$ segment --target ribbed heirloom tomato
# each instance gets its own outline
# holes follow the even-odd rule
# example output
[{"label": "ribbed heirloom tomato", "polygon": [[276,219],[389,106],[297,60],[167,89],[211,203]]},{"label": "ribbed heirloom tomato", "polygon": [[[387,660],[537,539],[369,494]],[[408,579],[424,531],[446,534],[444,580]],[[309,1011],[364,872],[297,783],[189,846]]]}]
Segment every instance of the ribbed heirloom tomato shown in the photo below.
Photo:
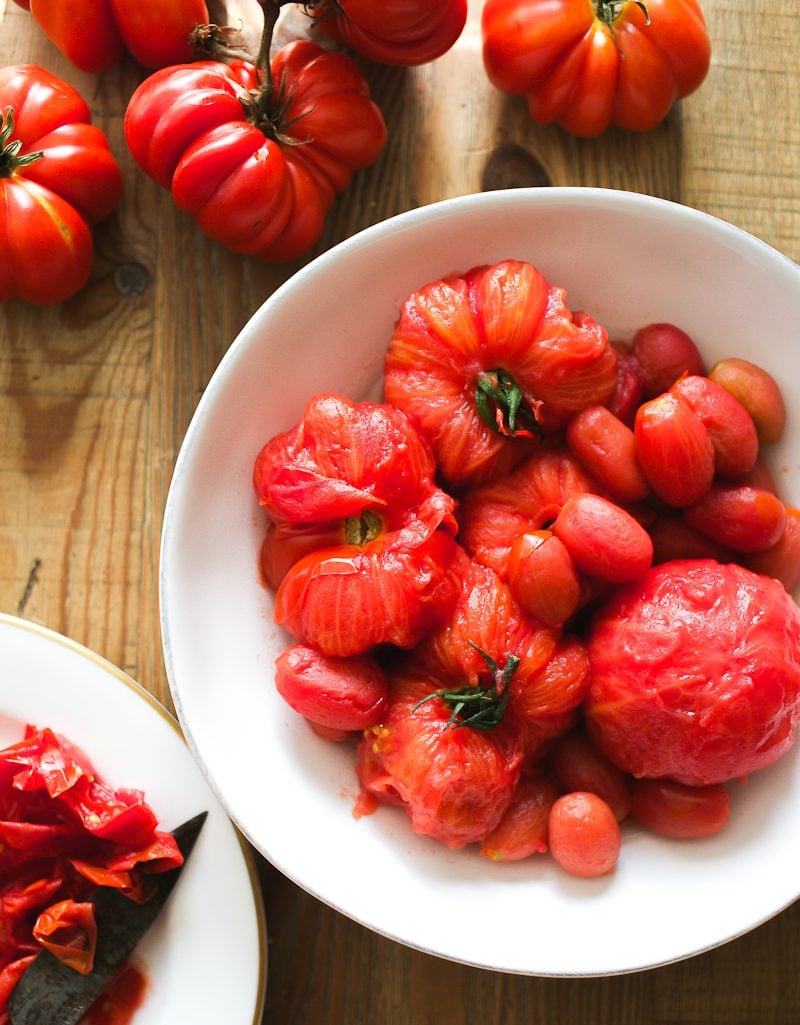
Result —
[{"label": "ribbed heirloom tomato", "polygon": [[320,29],[332,38],[370,59],[385,64],[409,66],[427,63],[441,56],[452,47],[464,28],[467,11],[467,0],[318,0],[307,5]]},{"label": "ribbed heirloom tomato", "polygon": [[478,485],[507,473],[537,446],[543,432],[563,423],[573,412],[611,397],[616,381],[616,354],[608,343],[606,331],[589,314],[568,309],[565,290],[549,283],[538,269],[525,262],[510,260],[427,284],[406,298],[385,359],[384,387],[387,400],[408,413],[432,444],[443,480],[452,488]]},{"label": "ribbed heirloom tomato", "polygon": [[122,178],[103,131],[92,125],[88,106],[73,87],[36,65],[17,65],[0,69],[0,302],[17,296],[35,304],[53,304],[68,298],[86,284],[91,272],[94,250],[90,224],[110,213],[121,195]]},{"label": "ribbed heirloom tomato", "polygon": [[204,0],[85,0],[15,0],[18,5],[29,10],[44,32],[56,46],[76,67],[91,73],[106,71],[118,63],[127,49],[139,63],[148,68],[158,68],[188,60],[191,56],[189,38],[194,27],[209,22],[209,12]]},{"label": "ribbed heirloom tomato", "polygon": [[483,60],[490,81],[502,91],[525,96],[532,119],[540,124],[555,123],[577,136],[596,136],[612,124],[633,131],[649,130],[663,120],[675,102],[697,89],[706,76],[710,61],[710,44],[703,13],[697,0],[487,0],[482,16]]},{"label": "ribbed heirloom tomato", "polygon": [[306,40],[297,40],[282,48],[271,61],[268,74],[247,61],[204,61],[165,68],[146,79],[134,93],[125,115],[125,136],[133,155],[144,171],[171,192],[178,207],[192,215],[204,233],[236,252],[278,262],[298,258],[320,239],[326,214],[336,195],[347,187],[354,171],[375,162],[388,136],[385,123],[355,62],[343,52],[328,52]]}]

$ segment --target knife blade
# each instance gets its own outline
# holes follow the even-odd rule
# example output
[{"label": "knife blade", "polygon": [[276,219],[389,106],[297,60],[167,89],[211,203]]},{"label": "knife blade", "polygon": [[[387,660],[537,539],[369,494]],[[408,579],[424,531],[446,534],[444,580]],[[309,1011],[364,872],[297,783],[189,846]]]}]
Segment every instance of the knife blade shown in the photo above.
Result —
[{"label": "knife blade", "polygon": [[11,992],[8,1003],[10,1025],[75,1025],[121,968],[157,917],[175,886],[207,817],[207,812],[202,812],[174,829],[173,835],[184,859],[182,866],[151,876],[157,890],[144,904],[137,904],[112,887],[99,887],[91,897],[97,926],[97,939],[93,971],[84,976],[64,964],[47,950],[42,950]]}]

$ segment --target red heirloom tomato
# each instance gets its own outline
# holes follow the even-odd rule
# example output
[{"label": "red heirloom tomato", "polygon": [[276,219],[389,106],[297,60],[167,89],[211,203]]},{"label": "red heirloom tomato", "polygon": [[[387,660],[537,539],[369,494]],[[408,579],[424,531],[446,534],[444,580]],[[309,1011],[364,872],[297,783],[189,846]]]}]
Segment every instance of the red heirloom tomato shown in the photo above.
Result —
[{"label": "red heirloom tomato", "polygon": [[415,662],[392,675],[389,708],[381,723],[365,731],[359,747],[358,774],[364,794],[377,800],[403,806],[416,833],[432,837],[454,849],[480,841],[496,827],[513,798],[521,770],[522,750],[512,725],[503,723],[488,731],[451,724],[452,707],[435,693],[454,682],[447,677],[432,674]]},{"label": "red heirloom tomato", "polygon": [[450,49],[460,35],[466,22],[467,0],[318,0],[307,5],[320,29],[333,39],[350,47],[363,56],[380,63],[405,66],[418,65],[432,61]]},{"label": "red heirloom tomato", "polygon": [[638,777],[667,777],[694,787],[743,777],[773,762],[792,745],[800,713],[800,611],[781,584],[732,563],[723,565],[712,560],[690,559],[665,563],[650,570],[637,581],[616,591],[600,610],[587,638],[592,680],[583,706],[590,739],[620,768]]},{"label": "red heirloom tomato", "polygon": [[384,381],[387,400],[408,412],[432,443],[443,479],[451,486],[476,485],[506,474],[531,451],[530,440],[538,438],[546,427],[560,424],[569,414],[609,398],[616,384],[616,354],[608,343],[606,331],[587,314],[568,310],[564,289],[548,284],[541,272],[527,262],[507,261],[473,269],[466,274],[429,283],[406,299],[386,356]]},{"label": "red heirloom tomato", "polygon": [[29,0],[26,6],[47,36],[74,65],[87,72],[96,73],[107,70],[117,64],[126,49],[146,68],[158,68],[191,59],[189,36],[195,27],[210,20],[206,0],[69,0]]},{"label": "red heirloom tomato", "polygon": [[[314,395],[297,425],[267,442],[254,463],[254,486],[259,500],[274,525],[264,544],[271,549],[270,564],[288,566],[277,590],[275,616],[297,638],[331,656],[351,656],[385,641],[410,648],[450,612],[458,591],[457,563],[462,552],[451,537],[455,532],[452,498],[434,484],[435,464],[429,449],[405,414],[385,404],[353,403],[337,394]],[[309,543],[307,552],[293,563],[297,534],[307,543],[309,537],[321,539],[318,549]]]},{"label": "red heirloom tomato", "polygon": [[576,136],[595,136],[613,124],[632,131],[647,131],[663,120],[675,102],[700,87],[710,65],[710,42],[699,0],[532,0],[487,0],[482,17],[483,61],[490,81],[502,91],[525,96],[532,119],[541,124],[554,122]]},{"label": "red heirloom tomato", "polygon": [[346,188],[354,171],[376,161],[388,136],[385,123],[355,62],[342,52],[327,52],[309,41],[299,40],[284,46],[272,60],[268,77],[251,64],[237,59],[229,65],[210,60],[164,68],[145,80],[134,93],[125,115],[125,136],[134,157],[147,174],[171,191],[177,206],[194,217],[203,233],[233,250],[273,262],[298,258],[320,239],[326,213],[337,194]]},{"label": "red heirloom tomato", "polygon": [[89,280],[94,252],[89,223],[106,216],[116,206],[122,187],[120,171],[103,132],[92,124],[88,106],[73,87],[35,65],[18,65],[0,69],[0,283],[0,302],[17,296],[36,304],[57,303],[76,293]]}]

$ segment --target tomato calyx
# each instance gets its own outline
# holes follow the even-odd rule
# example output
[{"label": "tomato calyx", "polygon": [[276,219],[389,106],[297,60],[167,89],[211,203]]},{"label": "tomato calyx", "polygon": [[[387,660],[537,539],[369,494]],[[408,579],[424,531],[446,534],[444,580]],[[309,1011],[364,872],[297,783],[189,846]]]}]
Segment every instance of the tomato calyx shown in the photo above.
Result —
[{"label": "tomato calyx", "polygon": [[538,401],[532,411],[525,403],[521,389],[512,376],[505,370],[500,368],[480,373],[476,379],[475,402],[478,413],[485,424],[492,430],[509,438],[525,438],[540,437],[543,433],[542,428],[537,418]]},{"label": "tomato calyx", "polygon": [[0,114],[0,178],[12,177],[18,168],[31,164],[42,158],[45,154],[41,151],[20,155],[23,143],[21,139],[11,140],[15,125],[13,108],[9,107]]},{"label": "tomato calyx", "polygon": [[597,17],[611,29],[613,35],[613,26],[622,14],[628,2],[633,2],[639,7],[644,15],[647,24],[650,25],[650,18],[648,10],[644,0],[595,0],[595,6]]},{"label": "tomato calyx", "polygon": [[437,697],[453,708],[444,729],[466,727],[483,731],[494,729],[502,721],[510,696],[510,684],[521,661],[518,656],[509,652],[504,666],[500,667],[494,659],[477,645],[469,641],[470,646],[480,654],[489,667],[489,682],[484,686],[480,680],[477,686],[454,689],[439,689],[428,694],[413,707],[412,712]]},{"label": "tomato calyx", "polygon": [[344,526],[345,543],[362,547],[377,539],[383,531],[383,525],[379,516],[369,510],[364,510],[360,516],[345,518]]}]

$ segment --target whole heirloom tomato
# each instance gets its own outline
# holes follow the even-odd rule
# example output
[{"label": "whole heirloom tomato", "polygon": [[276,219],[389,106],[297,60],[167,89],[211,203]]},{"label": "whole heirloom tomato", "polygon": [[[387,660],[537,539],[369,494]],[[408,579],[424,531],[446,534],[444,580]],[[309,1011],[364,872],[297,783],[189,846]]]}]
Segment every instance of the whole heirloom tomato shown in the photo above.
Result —
[{"label": "whole heirloom tomato", "polygon": [[384,64],[411,66],[431,62],[449,50],[461,34],[466,21],[467,0],[320,0],[307,6],[320,29],[333,39],[350,47],[364,57]]},{"label": "whole heirloom tomato", "polygon": [[90,223],[104,217],[115,207],[122,189],[121,173],[103,132],[92,124],[89,108],[74,88],[36,65],[15,65],[0,70],[0,286],[0,302],[17,296],[37,305],[57,303],[76,293],[89,279],[94,254]]},{"label": "whole heirloom tomato", "polygon": [[501,91],[525,96],[532,119],[541,125],[554,122],[576,136],[595,137],[612,124],[631,131],[646,131],[661,123],[675,102],[701,86],[710,65],[710,44],[703,13],[697,0],[504,0],[487,0],[482,17],[483,59],[488,78]]},{"label": "whole heirloom tomato", "polygon": [[171,192],[178,207],[192,215],[204,233],[236,252],[278,262],[297,258],[313,246],[322,234],[325,216],[336,195],[347,187],[354,171],[375,162],[388,136],[385,123],[355,62],[342,52],[328,52],[306,40],[297,40],[282,48],[272,60],[268,76],[247,61],[235,60],[229,65],[212,60],[164,68],[146,79],[133,94],[125,115],[125,136],[133,155],[144,171]]},{"label": "whole heirloom tomato", "polygon": [[92,73],[106,71],[117,64],[127,49],[139,63],[148,68],[158,68],[191,59],[189,37],[194,28],[209,21],[209,13],[204,0],[119,0],[17,0],[19,6],[29,9],[37,23],[56,46],[77,68]]}]

